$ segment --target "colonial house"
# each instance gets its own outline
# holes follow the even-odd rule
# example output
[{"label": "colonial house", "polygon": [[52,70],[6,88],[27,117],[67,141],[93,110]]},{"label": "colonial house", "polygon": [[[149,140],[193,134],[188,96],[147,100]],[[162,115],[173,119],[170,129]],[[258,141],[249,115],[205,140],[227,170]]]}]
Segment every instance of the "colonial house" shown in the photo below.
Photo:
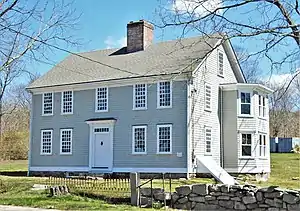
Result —
[{"label": "colonial house", "polygon": [[99,173],[122,172],[144,172],[149,173],[164,172],[189,174],[194,173],[206,173],[207,169],[196,161],[203,156],[210,157],[220,166],[230,173],[270,173],[269,127],[268,104],[268,95],[273,91],[263,85],[247,83],[241,69],[230,41],[217,34],[203,37],[196,37],[153,43],[153,26],[144,20],[127,24],[127,46],[119,49],[107,49],[74,54],[70,55],[43,76],[26,88],[32,95],[29,164],[29,172],[76,172]]}]

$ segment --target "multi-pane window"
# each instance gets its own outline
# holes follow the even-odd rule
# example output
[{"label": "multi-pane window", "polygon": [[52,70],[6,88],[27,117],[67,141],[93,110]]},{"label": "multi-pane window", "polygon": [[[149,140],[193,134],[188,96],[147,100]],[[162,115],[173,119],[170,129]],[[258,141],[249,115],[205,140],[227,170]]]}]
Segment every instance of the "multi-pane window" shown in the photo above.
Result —
[{"label": "multi-pane window", "polygon": [[266,99],[267,101],[266,97],[260,95],[258,96],[259,98],[259,116],[262,117],[266,117]]},{"label": "multi-pane window", "polygon": [[48,155],[52,154],[52,135],[53,131],[51,130],[42,130],[41,133],[41,154],[44,155]]},{"label": "multi-pane window", "polygon": [[136,109],[146,109],[147,107],[147,85],[145,84],[135,84],[133,88],[134,89],[133,98],[133,108]]},{"label": "multi-pane window", "polygon": [[212,93],[212,89],[211,85],[210,85],[206,83],[205,86],[205,110],[210,111],[211,111],[211,101]]},{"label": "multi-pane window", "polygon": [[218,74],[222,76],[223,76],[224,70],[224,56],[222,52],[218,52],[218,66],[219,70],[218,68]]},{"label": "multi-pane window", "polygon": [[72,154],[72,129],[61,129],[60,132],[60,153],[63,154]]},{"label": "multi-pane window", "polygon": [[172,125],[158,125],[157,128],[158,153],[163,154],[167,154],[171,153],[172,143]]},{"label": "multi-pane window", "polygon": [[266,156],[266,135],[259,135],[259,156],[264,157]]},{"label": "multi-pane window", "polygon": [[133,152],[131,153],[136,154],[144,154],[146,153],[146,149],[147,131],[147,127],[145,126],[133,126],[132,128],[133,144],[132,142],[133,146],[132,148]]},{"label": "multi-pane window", "polygon": [[247,92],[241,92],[240,94],[241,106],[240,104],[241,108],[241,114],[243,114],[250,115],[251,113],[251,94]]},{"label": "multi-pane window", "polygon": [[94,131],[96,133],[108,133],[109,132],[109,128],[95,128]]},{"label": "multi-pane window", "polygon": [[158,92],[157,107],[163,108],[164,107],[171,107],[172,105],[172,90],[171,83],[170,81],[166,81],[164,82],[158,82]]},{"label": "multi-pane window", "polygon": [[108,111],[108,88],[106,87],[100,87],[102,88],[97,88],[96,91],[96,111]]},{"label": "multi-pane window", "polygon": [[43,115],[52,115],[53,113],[53,93],[49,92],[51,93],[43,93],[43,110],[42,108],[43,112],[42,110]]},{"label": "multi-pane window", "polygon": [[252,134],[242,134],[242,145],[241,143],[242,156],[251,156],[252,154]]},{"label": "multi-pane window", "polygon": [[205,127],[205,153],[207,154],[211,154],[212,146],[212,129],[209,127]]},{"label": "multi-pane window", "polygon": [[66,91],[62,92],[62,112],[60,113],[65,114],[72,114],[73,112],[73,91]]}]

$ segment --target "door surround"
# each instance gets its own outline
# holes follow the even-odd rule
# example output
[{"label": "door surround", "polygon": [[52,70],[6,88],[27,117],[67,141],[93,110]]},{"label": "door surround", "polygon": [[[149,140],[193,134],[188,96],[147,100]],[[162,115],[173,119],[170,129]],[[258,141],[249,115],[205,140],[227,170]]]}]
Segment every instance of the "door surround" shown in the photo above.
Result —
[{"label": "door surround", "polygon": [[[107,172],[111,172],[113,168],[113,143],[114,131],[114,127],[116,120],[114,119],[94,119],[90,120],[87,120],[86,122],[89,126],[89,171],[96,171]],[[110,139],[111,151],[110,155],[107,159],[111,160],[110,161],[109,163],[112,164],[107,168],[109,169],[93,169],[92,162],[93,164],[93,156],[94,150],[93,152],[94,138],[94,129],[98,127],[102,127],[109,128]]]}]

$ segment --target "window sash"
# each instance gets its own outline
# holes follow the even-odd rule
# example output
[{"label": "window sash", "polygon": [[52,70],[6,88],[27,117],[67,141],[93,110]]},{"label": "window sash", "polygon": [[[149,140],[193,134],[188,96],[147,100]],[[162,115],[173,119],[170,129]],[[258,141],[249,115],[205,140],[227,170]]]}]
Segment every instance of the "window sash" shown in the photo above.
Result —
[{"label": "window sash", "polygon": [[133,108],[136,110],[142,109],[146,109],[147,107],[147,84],[135,84],[133,87]]},{"label": "window sash", "polygon": [[160,154],[171,154],[172,152],[172,125],[158,125],[157,128],[157,153]]},{"label": "window sash", "polygon": [[266,117],[267,113],[266,115],[266,99],[268,99],[264,96],[260,95],[258,96],[259,98],[259,104],[258,102],[259,106],[259,117]]},{"label": "window sash", "polygon": [[108,88],[106,87],[100,87],[96,89],[96,109],[94,109],[98,112],[104,112],[108,111]]},{"label": "window sash", "polygon": [[266,135],[264,135],[260,134],[259,137],[259,156],[262,157],[266,157]]},{"label": "window sash", "polygon": [[241,134],[241,156],[244,157],[251,157],[252,155],[252,134]]},{"label": "window sash", "polygon": [[47,92],[49,93],[43,93],[43,97],[42,99],[43,101],[42,114],[46,116],[47,115],[53,115],[53,93],[51,92]]},{"label": "window sash", "polygon": [[218,55],[218,66],[219,70],[218,68],[218,74],[222,76],[223,76],[224,72],[224,54],[221,52],[219,52]]},{"label": "window sash", "polygon": [[211,111],[211,104],[212,92],[212,88],[210,84],[205,83],[205,93],[204,91],[205,95],[205,110],[210,111]]},{"label": "window sash", "polygon": [[135,154],[146,154],[147,140],[147,126],[133,126],[132,129],[132,153]]},{"label": "window sash", "polygon": [[209,127],[205,127],[205,154],[212,154],[212,129]]},{"label": "window sash", "polygon": [[252,107],[251,109],[251,93],[247,92],[240,92],[240,114],[247,115],[251,115],[252,112],[251,111]]},{"label": "window sash", "polygon": [[73,91],[64,91],[62,92],[61,109],[61,113],[64,114],[72,114],[73,112]]},{"label": "window sash", "polygon": [[61,129],[60,132],[60,154],[72,154],[72,138],[73,134],[72,136],[73,130],[71,129]]},{"label": "window sash", "polygon": [[41,130],[41,150],[40,154],[43,155],[51,155],[52,153],[52,144],[53,134],[53,130]]},{"label": "window sash", "polygon": [[172,107],[172,85],[171,81],[162,81],[157,83],[157,107],[160,108],[168,108]]}]

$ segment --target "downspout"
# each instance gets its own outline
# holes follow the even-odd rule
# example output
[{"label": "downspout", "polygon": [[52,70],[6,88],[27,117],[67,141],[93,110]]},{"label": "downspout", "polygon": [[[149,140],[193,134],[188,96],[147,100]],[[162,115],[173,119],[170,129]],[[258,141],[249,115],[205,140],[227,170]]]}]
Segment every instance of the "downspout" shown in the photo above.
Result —
[{"label": "downspout", "polygon": [[219,92],[220,90],[220,163],[222,168],[224,168],[224,142],[223,125],[223,87],[220,87]]},{"label": "downspout", "polygon": [[31,158],[31,154],[32,144],[32,135],[33,131],[32,133],[33,126],[32,128],[33,118],[33,95],[30,91],[31,97],[30,113],[30,121],[29,136],[29,143],[28,158],[28,169],[27,176],[30,176]]}]

